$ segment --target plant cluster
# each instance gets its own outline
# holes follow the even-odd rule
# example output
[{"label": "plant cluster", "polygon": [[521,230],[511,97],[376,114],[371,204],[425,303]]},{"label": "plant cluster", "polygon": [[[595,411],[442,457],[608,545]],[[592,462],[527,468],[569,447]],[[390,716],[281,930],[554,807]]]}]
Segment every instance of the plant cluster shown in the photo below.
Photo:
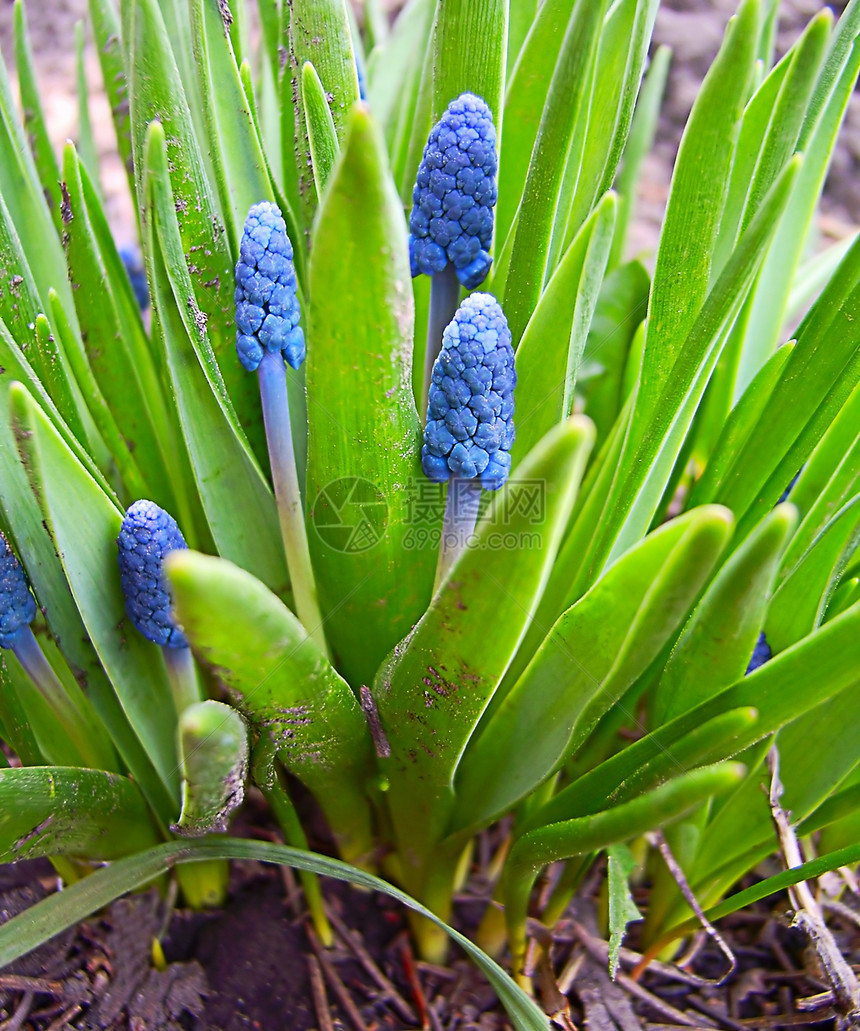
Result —
[{"label": "plant cluster", "polygon": [[[625,251],[641,160],[651,144],[670,54],[648,49],[659,0],[409,0],[391,29],[371,0],[360,33],[345,0],[258,0],[259,45],[253,45],[245,3],[202,0],[89,0],[90,20],[136,211],[152,313],[148,327],[106,218],[84,94],[79,142],[56,157],[47,137],[20,0],[15,0],[16,50],[23,121],[0,69],[0,514],[8,546],[0,570],[24,619],[11,628],[0,675],[0,736],[20,762],[0,770],[0,860],[48,855],[71,887],[0,928],[0,963],[173,865],[192,905],[219,901],[229,857],[288,862],[302,869],[309,910],[326,937],[316,872],[387,890],[413,908],[421,952],[439,960],[451,933],[483,964],[519,1029],[546,1026],[538,1009],[491,960],[445,925],[477,833],[512,814],[480,943],[491,953],[508,941],[514,973],[523,979],[527,915],[554,923],[596,857],[608,851],[613,949],[631,916],[628,842],[662,827],[695,895],[718,914],[743,904],[727,892],[776,845],[762,782],[768,748],[778,748],[786,802],[801,836],[820,831],[818,871],[858,860],[860,617],[860,243],[852,239],[815,252],[815,210],[860,61],[860,2],[817,14],[791,49],[775,60],[778,0],[743,0],[693,107],[678,155],[652,275]],[[267,797],[288,847],[222,836],[250,775]],[[689,930],[688,901],[656,861],[645,942],[668,944]],[[342,861],[309,854],[285,772],[315,796]],[[539,906],[533,886],[551,863],[559,875]]]}]

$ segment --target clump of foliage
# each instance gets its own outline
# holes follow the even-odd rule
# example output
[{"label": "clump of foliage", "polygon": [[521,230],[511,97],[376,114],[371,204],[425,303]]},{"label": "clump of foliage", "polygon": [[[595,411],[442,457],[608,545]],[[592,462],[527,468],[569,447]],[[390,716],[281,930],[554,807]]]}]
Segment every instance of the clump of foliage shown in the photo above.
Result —
[{"label": "clump of foliage", "polygon": [[[658,0],[410,0],[390,30],[374,3],[359,34],[345,0],[259,0],[259,46],[252,46],[244,2],[90,0],[90,14],[121,156],[126,160],[152,305],[146,326],[102,204],[84,96],[77,149],[69,143],[59,163],[49,145],[18,0],[15,3],[22,124],[0,73],[0,525],[32,584],[39,611],[33,626],[44,669],[5,651],[0,685],[0,735],[22,764],[0,770],[0,859],[48,855],[68,881],[82,874],[82,863],[117,860],[0,929],[0,963],[176,863],[185,895],[193,903],[223,896],[225,858],[246,857],[290,863],[305,871],[307,900],[323,935],[327,928],[314,871],[389,890],[418,911],[414,932],[429,958],[443,956],[454,889],[479,831],[513,813],[495,898],[479,937],[489,951],[499,948],[502,911],[515,973],[521,974],[529,912],[551,924],[597,856],[609,850],[610,886],[623,902],[628,842],[660,826],[706,909],[776,845],[760,788],[771,743],[780,753],[786,801],[801,834],[822,830],[833,851],[815,869],[858,859],[860,245],[854,240],[814,254],[815,211],[838,129],[859,70],[860,2],[851,0],[837,24],[825,9],[775,62],[776,0],[743,0],[694,105],[675,167],[653,273],[624,255],[641,158],[649,149],[670,55],[648,52]],[[441,421],[463,417],[466,396],[429,394],[434,429],[423,436],[432,367],[465,284],[492,296],[466,303],[516,355],[515,440],[499,393],[501,429],[468,436],[468,460],[448,460]],[[177,522],[189,546],[166,557],[171,617],[189,648],[159,648],[126,619],[115,545],[126,509],[145,498]],[[497,198],[491,232],[455,205],[450,184],[420,173],[425,143],[454,100],[481,121],[481,210]],[[262,256],[241,248],[248,213],[293,244],[278,245],[285,359],[263,342],[257,365],[253,287]],[[293,848],[220,836],[249,770]],[[322,810],[342,861],[308,853],[284,771],[310,790]],[[653,943],[686,932],[687,903],[672,879],[658,871],[645,933]],[[458,935],[485,968],[519,1028],[546,1026],[539,1011],[501,970]],[[444,196],[457,251],[428,242],[435,201]],[[538,874],[551,863],[566,864],[542,911],[532,896]],[[773,656],[745,675],[762,633]],[[478,464],[495,471],[481,495]]]}]

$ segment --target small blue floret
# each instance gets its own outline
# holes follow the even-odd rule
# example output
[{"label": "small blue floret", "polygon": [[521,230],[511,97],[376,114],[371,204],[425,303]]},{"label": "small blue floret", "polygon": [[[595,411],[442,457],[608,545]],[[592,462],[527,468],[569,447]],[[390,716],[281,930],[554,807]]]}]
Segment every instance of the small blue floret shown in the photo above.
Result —
[{"label": "small blue floret", "polygon": [[140,500],[132,504],[126,512],[117,541],[122,588],[125,597],[127,614],[136,628],[149,640],[163,646],[174,648],[186,647],[188,643],[184,634],[173,618],[167,582],[163,569],[164,559],[170,551],[187,549],[187,544],[174,519],[152,501]]},{"label": "small blue floret", "polygon": [[772,658],[772,651],[766,639],[764,632],[760,632],[757,642],[747,668],[746,675],[750,674]]},{"label": "small blue floret", "polygon": [[440,120],[431,130],[413,192],[413,208],[409,223],[410,232],[409,245],[412,275],[440,273],[451,262],[459,280],[467,289],[476,289],[486,277],[492,262],[488,252],[492,241],[493,211],[496,201],[496,133],[490,109],[482,99],[470,93],[464,93],[451,102]]},{"label": "small blue floret", "polygon": [[294,370],[300,366],[305,356],[304,336],[299,324],[300,312],[292,247],[283,217],[275,204],[264,201],[251,206],[240,245],[240,257],[235,269],[236,287],[235,293],[237,337],[236,344],[240,362],[247,371],[256,371],[265,352],[283,352],[284,359]]},{"label": "small blue floret", "polygon": [[8,649],[14,647],[18,642],[20,632],[32,622],[36,614],[36,606],[25,571],[10,546],[4,535],[0,532],[0,647]]},{"label": "small blue floret", "polygon": [[514,440],[513,395],[516,377],[510,331],[503,312],[495,298],[488,294],[476,293],[466,298],[443,333],[442,347],[432,371],[421,464],[426,476],[435,482],[446,482],[451,476],[478,480],[483,489],[498,490],[506,481],[511,468],[510,450]]}]

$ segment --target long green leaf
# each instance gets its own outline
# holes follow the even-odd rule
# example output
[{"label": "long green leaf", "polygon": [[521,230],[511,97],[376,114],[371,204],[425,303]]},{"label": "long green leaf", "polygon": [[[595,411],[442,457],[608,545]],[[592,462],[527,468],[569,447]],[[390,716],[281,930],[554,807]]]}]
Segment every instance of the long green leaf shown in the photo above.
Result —
[{"label": "long green leaf", "polygon": [[[208,134],[209,152],[215,172],[232,253],[237,258],[242,230],[249,208],[258,201],[274,199],[257,130],[241,82],[230,39],[230,23],[225,21],[222,4],[215,0],[194,0],[191,4],[195,63],[199,80],[203,112]],[[294,228],[295,219],[290,215],[289,221]]]},{"label": "long green leaf", "polygon": [[149,276],[158,331],[175,396],[185,439],[208,525],[219,553],[264,581],[275,593],[284,594],[287,582],[286,564],[280,539],[274,497],[238,425],[212,352],[205,315],[199,310],[184,257],[169,176],[165,136],[161,124],[153,122],[148,133],[146,155],[146,243]]},{"label": "long green leaf", "polygon": [[432,122],[438,121],[449,103],[463,92],[471,92],[481,97],[491,109],[498,134],[502,136],[502,98],[504,89],[508,23],[508,0],[445,0],[438,8],[434,41]]},{"label": "long green leaf", "polygon": [[[296,178],[298,198],[297,216],[304,234],[309,235],[317,205],[317,200],[312,168],[312,155],[308,136],[301,82],[303,66],[309,61],[313,64],[325,92],[331,97],[330,108],[338,141],[344,146],[350,109],[359,98],[358,81],[346,0],[293,0],[290,4],[289,33],[289,58],[283,81],[291,84],[292,97],[282,123],[285,171],[291,165],[289,176]],[[301,249],[302,241],[295,241]]]},{"label": "long green leaf", "polygon": [[652,720],[658,726],[707,699],[738,680],[745,672],[767,609],[767,602],[783,548],[797,521],[791,506],[779,506],[734,553],[717,573],[674,648],[653,695]]},{"label": "long green leaf", "polygon": [[142,211],[146,203],[144,172],[147,127],[155,119],[160,124],[167,147],[167,164],[183,258],[192,287],[181,300],[181,312],[188,313],[188,299],[193,295],[197,310],[206,316],[206,333],[219,372],[215,373],[211,358],[205,367],[215,388],[219,373],[227,399],[221,402],[233,411],[259,462],[268,461],[257,384],[237,362],[235,348],[234,255],[231,254],[225,218],[216,199],[217,193],[207,173],[189,103],[173,54],[191,60],[179,43],[173,52],[167,40],[185,38],[189,18],[184,17],[174,34],[169,37],[157,0],[123,0],[123,42],[125,47],[133,130],[133,154],[138,206]]},{"label": "long green leaf", "polygon": [[594,812],[647,764],[662,756],[673,770],[672,750],[676,742],[716,716],[741,708],[754,708],[758,713],[759,719],[749,730],[733,739],[728,750],[702,753],[701,761],[715,762],[737,754],[855,683],[860,662],[860,606],[856,605],[810,636],[782,653],[727,689],[624,749],[565,788],[528,819],[528,825],[540,826],[544,823]]},{"label": "long green leaf", "polygon": [[338,142],[334,123],[325,93],[316,70],[311,62],[306,62],[302,71],[302,89],[309,146],[311,155],[315,185],[318,199],[322,198],[324,188],[330,176],[338,154]]},{"label": "long green leaf", "polygon": [[421,475],[419,424],[411,389],[412,302],[402,209],[388,169],[382,139],[366,107],[355,106],[340,160],[331,180],[316,224],[312,256],[307,371],[309,439],[306,501],[310,511],[309,541],[328,638],[338,666],[355,689],[371,684],[379,663],[417,620],[429,601],[434,553],[410,525]]},{"label": "long green leaf", "polygon": [[512,467],[516,466],[550,429],[572,413],[575,385],[611,246],[616,206],[614,194],[609,193],[603,199],[576,239],[567,250],[563,260],[549,282],[526,328],[516,353],[517,383],[517,437],[512,452]]},{"label": "long green leaf", "polygon": [[515,345],[519,341],[542,293],[548,265],[552,226],[573,129],[586,101],[606,0],[577,0],[566,31],[558,63],[555,68],[534,145],[524,188],[504,291],[504,306]]},{"label": "long green leaf", "polygon": [[56,229],[61,230],[60,210],[61,200],[59,167],[48,132],[36,77],[23,0],[15,0],[13,17],[15,42],[15,61],[21,101],[24,128],[27,134],[35,165]]},{"label": "long green leaf", "polygon": [[549,1020],[532,1000],[524,993],[498,965],[463,935],[449,927],[409,896],[381,879],[334,859],[271,843],[239,839],[223,839],[180,843],[170,842],[128,859],[121,860],[54,895],[5,923],[0,930],[0,968],[35,948],[46,940],[102,908],[121,895],[144,885],[179,863],[218,859],[247,859],[290,866],[350,883],[371,891],[380,891],[435,923],[459,945],[482,970],[501,999],[517,1031],[548,1031]]}]

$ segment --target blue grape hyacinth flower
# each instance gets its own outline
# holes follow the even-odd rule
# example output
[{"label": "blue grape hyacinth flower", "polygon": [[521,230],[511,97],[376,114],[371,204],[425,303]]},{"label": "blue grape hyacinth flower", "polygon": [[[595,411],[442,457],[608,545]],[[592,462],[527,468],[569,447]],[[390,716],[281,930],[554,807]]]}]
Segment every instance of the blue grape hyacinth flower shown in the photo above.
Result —
[{"label": "blue grape hyacinth flower", "polygon": [[442,483],[450,478],[476,480],[482,489],[497,490],[507,481],[511,466],[510,451],[515,435],[513,419],[516,376],[511,336],[504,313],[495,298],[488,294],[475,293],[465,299],[443,334],[442,348],[433,368],[422,454],[422,468],[429,479]]},{"label": "blue grape hyacinth flower", "polygon": [[15,648],[21,638],[23,630],[28,627],[35,617],[37,609],[27,576],[21,564],[4,535],[0,532],[0,647],[7,649]]},{"label": "blue grape hyacinth flower", "polygon": [[497,171],[496,132],[490,108],[481,98],[470,93],[463,93],[450,103],[439,121],[432,129],[419,168],[413,194],[413,208],[409,222],[409,247],[412,275],[441,273],[449,263],[453,265],[458,281],[468,289],[476,289],[486,277],[492,262],[489,252],[493,230],[493,210],[497,198],[496,175]]},{"label": "blue grape hyacinth flower", "polygon": [[772,658],[772,651],[768,643],[764,632],[760,632],[746,671],[746,676],[753,672]]},{"label": "blue grape hyacinth flower", "polygon": [[297,370],[305,359],[305,342],[300,320],[297,277],[293,260],[293,250],[282,215],[276,205],[262,200],[249,209],[240,246],[240,257],[235,269],[236,285],[235,291],[238,358],[245,369],[257,373],[273,484],[297,615],[323,652],[328,655],[307,541],[291,428],[285,363]]},{"label": "blue grape hyacinth flower", "polygon": [[175,520],[165,511],[152,501],[138,500],[131,505],[126,512],[117,541],[121,582],[128,616],[134,625],[145,638],[167,648],[186,648],[188,641],[172,615],[170,595],[163,567],[165,558],[171,551],[187,549],[185,540]]},{"label": "blue grape hyacinth flower", "polygon": [[250,208],[244,227],[240,248],[240,257],[235,269],[236,285],[235,293],[237,337],[236,344],[240,362],[247,371],[256,371],[266,352],[273,353],[281,352],[285,361],[296,370],[305,359],[305,347],[303,332],[299,325],[300,313],[292,245],[288,236],[284,220],[277,206],[269,201],[261,201]]},{"label": "blue grape hyacinth flower", "polygon": [[143,258],[140,249],[134,244],[127,244],[119,249],[119,254],[128,275],[137,304],[142,312],[148,310],[150,303],[149,290]]}]

